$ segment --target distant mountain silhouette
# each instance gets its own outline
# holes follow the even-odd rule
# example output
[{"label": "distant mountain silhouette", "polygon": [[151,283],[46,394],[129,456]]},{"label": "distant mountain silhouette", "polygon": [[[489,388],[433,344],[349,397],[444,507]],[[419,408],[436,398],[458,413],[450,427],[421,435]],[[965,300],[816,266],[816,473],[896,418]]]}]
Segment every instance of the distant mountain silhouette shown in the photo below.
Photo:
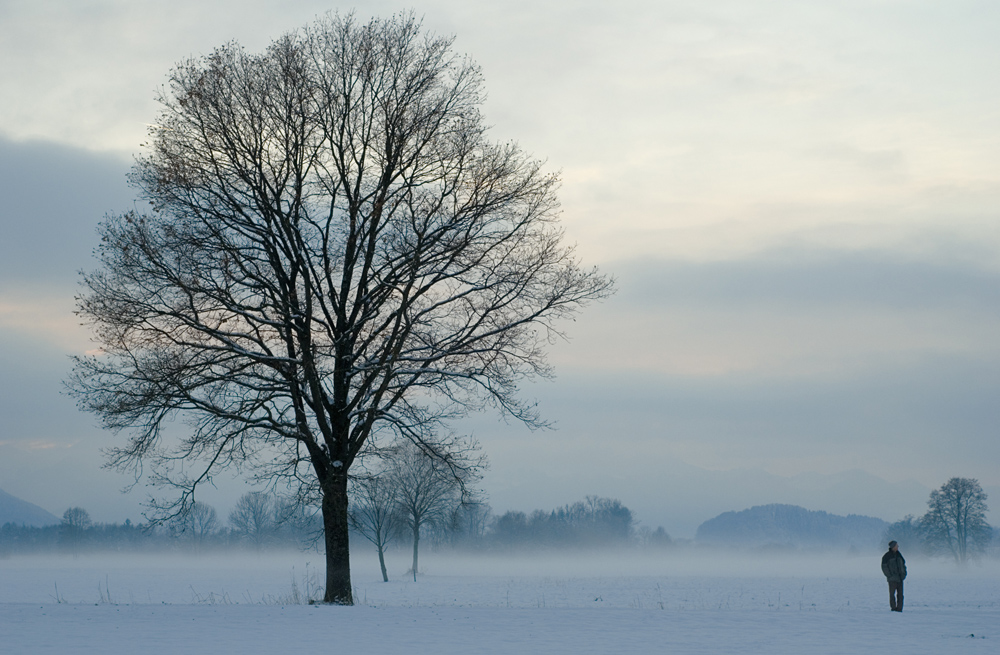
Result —
[{"label": "distant mountain silhouette", "polygon": [[745,546],[785,545],[790,546],[854,547],[862,550],[878,546],[888,523],[881,519],[858,515],[838,516],[822,511],[811,511],[795,505],[769,504],[750,508],[739,512],[731,511],[722,514],[701,524],[696,531],[696,542]]},{"label": "distant mountain silhouette", "polygon": [[39,527],[62,523],[59,518],[38,506],[0,490],[0,526],[9,523]]}]

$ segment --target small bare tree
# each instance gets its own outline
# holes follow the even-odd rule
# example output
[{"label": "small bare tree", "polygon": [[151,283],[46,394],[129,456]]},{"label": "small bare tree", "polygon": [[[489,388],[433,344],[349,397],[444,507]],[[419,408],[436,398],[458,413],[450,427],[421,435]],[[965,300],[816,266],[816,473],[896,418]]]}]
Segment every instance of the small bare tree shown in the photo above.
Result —
[{"label": "small bare tree", "polygon": [[188,538],[195,548],[200,548],[211,535],[220,527],[217,512],[211,505],[196,501],[191,504],[185,513],[177,516],[172,523],[173,529]]},{"label": "small bare tree", "polygon": [[986,547],[992,536],[992,530],[985,518],[988,509],[986,503],[987,495],[982,489],[977,480],[965,478],[952,478],[939,489],[932,491],[928,503],[929,511],[919,520],[927,541],[932,546],[950,553],[958,563],[964,563],[976,551]]},{"label": "small bare tree", "polygon": [[354,493],[349,516],[352,527],[374,545],[377,549],[383,581],[389,582],[384,554],[385,548],[396,535],[401,525],[396,488],[391,478],[382,471],[371,473],[353,478]]},{"label": "small bare tree", "polygon": [[60,530],[60,539],[63,544],[68,546],[75,551],[85,540],[87,529],[92,526],[92,521],[88,511],[80,507],[73,507],[66,510],[63,515]]},{"label": "small bare tree", "polygon": [[322,535],[321,524],[317,516],[316,508],[305,503],[299,497],[282,495],[275,498],[274,517],[276,531],[288,541],[297,543],[301,547],[311,547],[321,540]]},{"label": "small bare tree", "polygon": [[92,525],[92,521],[88,511],[80,507],[72,507],[65,511],[62,518],[62,527],[68,530],[81,531],[87,529]]},{"label": "small bare tree", "polygon": [[273,535],[276,527],[275,516],[275,500],[272,495],[259,491],[251,491],[241,496],[236,505],[229,515],[229,522],[240,536],[253,545],[258,551]]},{"label": "small bare tree", "polygon": [[479,479],[481,470],[486,466],[485,457],[478,453],[478,446],[475,442],[452,439],[435,452],[430,452],[411,442],[401,442],[392,452],[388,477],[395,490],[398,511],[404,524],[409,528],[413,538],[412,573],[415,582],[418,570],[421,529],[426,526],[449,524],[455,510],[469,495],[468,487]]},{"label": "small bare tree", "polygon": [[216,509],[212,506],[208,504],[200,502],[194,502],[191,507],[189,518],[189,524],[192,532],[192,536],[197,543],[201,544],[213,533],[220,527]]},{"label": "small bare tree", "polygon": [[471,493],[462,503],[453,509],[446,530],[446,536],[453,546],[462,545],[468,546],[481,545],[484,539],[492,518],[492,509],[482,494]]},{"label": "small bare tree", "polygon": [[[100,269],[85,276],[77,311],[93,328],[103,351],[77,360],[70,386],[82,407],[99,415],[108,429],[129,431],[131,439],[110,453],[109,465],[177,488],[177,497],[157,507],[160,516],[183,512],[197,488],[223,467],[235,468],[262,484],[288,483],[323,512],[327,602],[352,604],[348,512],[348,472],[357,458],[401,436],[434,453],[434,436],[467,412],[491,406],[531,426],[543,425],[533,406],[517,397],[519,381],[549,374],[544,346],[560,336],[560,322],[611,291],[612,281],[580,266],[558,227],[557,179],[512,143],[490,143],[480,109],[485,94],[480,70],[473,62],[452,52],[452,39],[423,34],[419,20],[406,14],[361,25],[351,16],[330,15],[278,39],[258,55],[230,43],[202,59],[181,62],[171,73],[145,153],[138,158],[130,179],[152,211],[112,216],[101,225]],[[170,435],[162,427],[178,413],[189,420],[188,432]]]}]

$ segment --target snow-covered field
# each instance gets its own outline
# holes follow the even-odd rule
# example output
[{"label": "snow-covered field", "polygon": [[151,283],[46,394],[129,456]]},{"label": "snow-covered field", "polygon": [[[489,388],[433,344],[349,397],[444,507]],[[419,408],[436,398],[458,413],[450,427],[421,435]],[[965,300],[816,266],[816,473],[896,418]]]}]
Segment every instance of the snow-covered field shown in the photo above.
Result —
[{"label": "snow-covered field", "polygon": [[879,553],[845,559],[822,553],[749,558],[723,551],[688,553],[668,551],[659,556],[631,554],[513,559],[426,554],[418,581],[407,580],[405,553],[389,559],[391,582],[382,584],[374,555],[359,551],[353,559],[357,607],[307,605],[322,578],[322,559],[318,554],[301,553],[192,558],[91,556],[51,558],[13,557],[0,560],[0,650],[4,653],[281,653],[312,651],[346,653],[574,653],[993,653],[1000,652],[1000,564],[989,562],[960,569],[946,562],[910,560],[904,613],[889,613],[886,586],[879,570]]}]

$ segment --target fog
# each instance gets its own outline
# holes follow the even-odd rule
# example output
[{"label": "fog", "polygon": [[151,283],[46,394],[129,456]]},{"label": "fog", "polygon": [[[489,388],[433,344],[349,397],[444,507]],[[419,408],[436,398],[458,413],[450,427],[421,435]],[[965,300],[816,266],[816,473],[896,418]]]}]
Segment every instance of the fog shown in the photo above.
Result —
[{"label": "fog", "polygon": [[[557,596],[559,588],[624,593],[659,588],[664,593],[703,588],[714,594],[732,594],[774,587],[791,590],[806,586],[826,598],[847,584],[861,584],[881,601],[883,583],[879,550],[851,554],[824,550],[802,551],[751,552],[725,548],[680,547],[658,552],[643,552],[633,549],[592,552],[552,552],[541,554],[463,554],[449,550],[427,551],[421,555],[421,572],[414,583],[408,572],[410,553],[403,547],[386,553],[390,582],[382,583],[375,551],[361,546],[351,553],[357,604],[381,606],[455,604],[466,606],[533,606],[545,592],[549,606],[581,601]],[[22,556],[0,558],[0,603],[223,604],[303,604],[320,596],[324,573],[322,555],[316,551],[233,552],[204,555],[95,553],[76,555]],[[961,585],[973,580],[993,586],[1000,581],[1000,560],[983,558],[960,568],[946,559],[907,558],[909,587],[917,588],[928,583]]]}]

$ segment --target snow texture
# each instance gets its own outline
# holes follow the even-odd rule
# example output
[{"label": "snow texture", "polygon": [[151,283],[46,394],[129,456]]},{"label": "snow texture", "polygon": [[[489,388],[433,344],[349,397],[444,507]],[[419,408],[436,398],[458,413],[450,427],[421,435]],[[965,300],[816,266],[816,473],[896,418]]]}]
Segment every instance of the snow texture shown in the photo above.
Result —
[{"label": "snow texture", "polygon": [[[305,605],[306,597],[315,594],[321,556],[301,554],[167,560],[162,558],[85,557],[57,559],[12,558],[0,561],[0,643],[8,653],[271,653],[308,651],[352,653],[751,653],[996,653],[1000,639],[1000,565],[991,563],[960,569],[942,562],[911,561],[903,614],[889,612],[886,585],[878,569],[878,555],[834,561],[827,555],[746,560],[722,551],[697,557],[563,558],[508,560],[427,555],[426,572],[414,583],[403,576],[384,584],[366,552],[355,557],[356,607]],[[402,552],[389,565],[402,573]]]}]

